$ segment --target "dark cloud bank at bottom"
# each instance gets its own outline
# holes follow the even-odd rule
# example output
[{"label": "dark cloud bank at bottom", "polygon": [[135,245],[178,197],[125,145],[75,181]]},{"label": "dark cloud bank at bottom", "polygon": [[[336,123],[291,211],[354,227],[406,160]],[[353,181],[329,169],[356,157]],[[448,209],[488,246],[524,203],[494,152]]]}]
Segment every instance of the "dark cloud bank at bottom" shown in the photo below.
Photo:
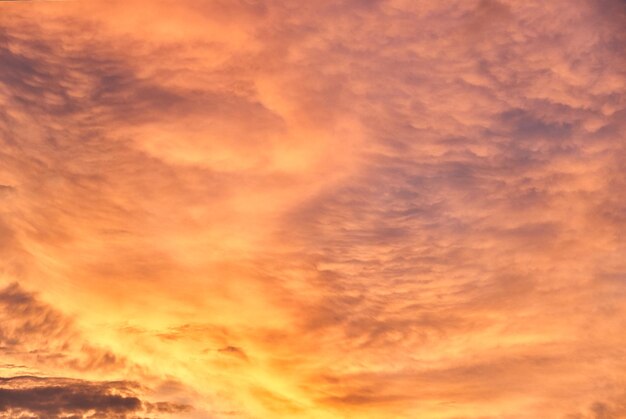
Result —
[{"label": "dark cloud bank at bottom", "polygon": [[136,383],[123,381],[100,382],[63,378],[51,377],[17,376],[17,377],[0,377],[0,417],[26,417],[49,418],[65,417],[76,418],[90,417],[95,418],[110,418],[149,417],[159,417],[165,414],[186,412],[192,410],[191,406],[166,402],[152,403],[140,400],[135,390],[139,387]]}]

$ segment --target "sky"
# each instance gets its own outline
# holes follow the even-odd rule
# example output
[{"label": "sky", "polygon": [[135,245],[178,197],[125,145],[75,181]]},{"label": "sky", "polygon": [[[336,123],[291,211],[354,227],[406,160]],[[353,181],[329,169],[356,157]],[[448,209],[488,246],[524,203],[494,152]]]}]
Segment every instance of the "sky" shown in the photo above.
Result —
[{"label": "sky", "polygon": [[99,0],[31,1],[0,1],[0,418],[381,419],[617,419],[626,417],[626,3],[622,0]]}]

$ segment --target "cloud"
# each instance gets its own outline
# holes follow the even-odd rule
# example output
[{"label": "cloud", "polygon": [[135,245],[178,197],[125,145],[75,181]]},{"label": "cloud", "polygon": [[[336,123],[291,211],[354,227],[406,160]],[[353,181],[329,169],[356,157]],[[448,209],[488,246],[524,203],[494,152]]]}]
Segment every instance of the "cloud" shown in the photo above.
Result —
[{"label": "cloud", "polygon": [[[197,409],[181,414],[223,417],[561,417],[571,411],[598,417],[621,413],[617,397],[622,394],[624,297],[624,197],[624,2],[583,0],[536,3],[516,1],[323,1],[298,5],[285,1],[134,1],[4,8],[0,36],[0,143],[0,185],[0,231],[0,273],[10,285],[0,292],[0,342],[8,363],[59,375],[72,371],[82,382],[41,381],[43,389],[7,389],[16,404],[23,391],[55,392],[58,412],[77,395],[90,402],[127,403],[129,415],[137,402],[153,416],[191,403]],[[102,382],[118,375],[149,386],[169,404],[161,404]]]},{"label": "cloud", "polygon": [[72,368],[80,370],[105,370],[118,369],[123,367],[124,361],[105,349],[98,348],[83,341],[75,328],[72,320],[53,308],[38,300],[34,295],[23,290],[16,282],[7,286],[0,291],[0,315],[2,322],[0,329],[0,350],[7,356],[50,367],[55,364],[59,368]]},{"label": "cloud", "polygon": [[141,406],[140,400],[135,397],[127,397],[111,393],[108,385],[99,386],[77,382],[70,383],[51,379],[44,380],[44,386],[27,381],[34,381],[28,377],[16,377],[8,380],[4,379],[4,388],[0,389],[0,409],[9,414],[18,415],[24,412],[47,416],[57,416],[63,414],[82,414],[92,410],[99,414],[118,413],[122,414],[138,410]]},{"label": "cloud", "polygon": [[[32,414],[44,417],[57,417],[61,415],[82,415],[102,417],[124,417],[141,411],[159,416],[191,411],[191,406],[186,403],[171,401],[153,401],[155,394],[149,387],[161,385],[161,380],[142,372],[142,366],[129,364],[124,356],[116,355],[109,350],[89,343],[80,333],[73,320],[40,300],[32,293],[24,291],[18,283],[12,283],[0,291],[0,318],[2,322],[0,329],[0,351],[5,359],[18,361],[22,364],[11,363],[0,366],[3,372],[13,376],[1,378],[0,399],[0,409],[9,417],[24,414]],[[42,371],[72,373],[79,376],[126,376],[132,371],[145,381],[141,386],[134,382],[114,381],[103,382],[68,378],[58,378],[42,376]],[[166,392],[158,392],[162,398],[177,396]]]},{"label": "cloud", "polygon": [[[9,417],[22,417],[26,415],[35,415],[39,417],[97,417],[108,418],[133,417],[146,410],[144,404],[134,393],[135,384],[123,382],[92,382],[81,380],[47,377],[18,376],[7,378],[0,378],[0,413]],[[147,404],[147,411],[157,413],[178,413],[191,410],[189,406],[162,402],[153,404]]]},{"label": "cloud", "polygon": [[245,361],[249,360],[245,353],[242,349],[234,346],[228,346],[218,349],[218,352],[236,357],[241,359]]}]

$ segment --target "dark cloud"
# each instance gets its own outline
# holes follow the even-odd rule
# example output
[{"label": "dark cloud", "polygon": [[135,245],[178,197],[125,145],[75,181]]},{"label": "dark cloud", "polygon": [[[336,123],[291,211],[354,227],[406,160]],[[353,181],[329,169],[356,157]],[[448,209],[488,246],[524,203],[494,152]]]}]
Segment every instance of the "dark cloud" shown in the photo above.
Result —
[{"label": "dark cloud", "polygon": [[64,417],[72,415],[80,417],[117,418],[137,417],[141,412],[154,413],[178,413],[190,410],[190,406],[166,402],[150,403],[143,402],[136,396],[137,384],[125,382],[94,382],[63,378],[48,378],[28,376],[18,376],[20,377],[0,378],[0,413],[12,417],[21,417],[27,415],[35,415],[42,418]]},{"label": "dark cloud", "polygon": [[238,358],[245,361],[248,361],[248,358],[244,350],[238,347],[232,346],[228,346],[218,349],[218,352]]},{"label": "dark cloud", "polygon": [[189,412],[193,410],[192,406],[185,404],[180,403],[162,402],[158,402],[154,403],[143,403],[148,413],[173,414],[185,412]]},{"label": "dark cloud", "polygon": [[117,389],[115,385],[107,384],[94,384],[81,381],[74,381],[49,379],[35,380],[29,377],[15,377],[17,378],[4,379],[0,391],[0,410],[12,414],[31,413],[49,417],[58,416],[62,414],[82,414],[93,410],[98,414],[125,414],[135,412],[141,408],[141,402],[137,397],[119,395],[111,392]]},{"label": "dark cloud", "polygon": [[625,417],[626,413],[626,403],[624,397],[617,397],[619,398],[609,400],[593,402],[588,408],[584,410],[584,413],[573,413],[566,416],[565,419],[619,419]]}]

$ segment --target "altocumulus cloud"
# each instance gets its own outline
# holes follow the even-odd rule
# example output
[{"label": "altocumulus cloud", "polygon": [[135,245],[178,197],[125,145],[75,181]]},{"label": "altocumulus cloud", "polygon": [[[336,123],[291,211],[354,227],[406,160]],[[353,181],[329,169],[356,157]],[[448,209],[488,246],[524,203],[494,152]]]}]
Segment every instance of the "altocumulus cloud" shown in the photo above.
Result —
[{"label": "altocumulus cloud", "polygon": [[[161,415],[190,403],[196,410],[174,413],[184,417],[419,418],[610,418],[624,416],[626,264],[625,90],[626,4],[617,0],[496,1],[280,1],[129,0],[11,8],[0,19],[0,176],[0,268],[5,287],[0,293],[0,339],[7,372],[78,379],[16,377],[3,381],[8,408],[31,414]],[[25,406],[26,395],[41,395]]]}]

